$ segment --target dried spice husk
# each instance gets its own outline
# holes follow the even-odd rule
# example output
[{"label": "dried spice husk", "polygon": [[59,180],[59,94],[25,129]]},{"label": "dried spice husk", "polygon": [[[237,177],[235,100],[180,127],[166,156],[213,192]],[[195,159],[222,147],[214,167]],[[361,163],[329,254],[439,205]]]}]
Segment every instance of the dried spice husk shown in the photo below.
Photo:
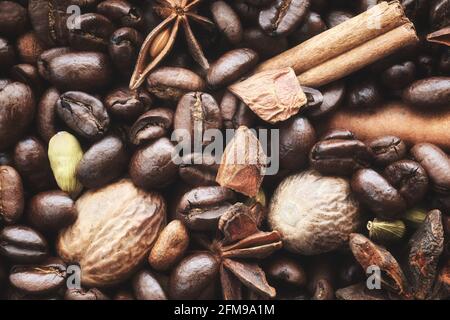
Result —
[{"label": "dried spice husk", "polygon": [[216,182],[225,187],[241,193],[250,197],[255,197],[259,190],[264,176],[265,168],[267,164],[267,158],[259,141],[253,132],[245,126],[241,126],[237,130],[233,138],[226,147],[221,159],[221,163],[216,178]]},{"label": "dried spice husk", "polygon": [[265,71],[256,74],[243,81],[234,84],[228,87],[231,92],[237,96],[256,114],[262,119],[270,123],[275,123],[286,120],[298,113],[301,107],[307,104],[307,98],[300,85],[293,69],[288,67],[280,69]]},{"label": "dried spice husk", "polygon": [[369,231],[369,237],[375,241],[386,242],[392,242],[401,240],[404,237],[406,230],[405,224],[400,220],[384,220],[376,218],[374,220],[367,223],[367,228]]},{"label": "dried spice husk", "polygon": [[427,214],[426,210],[422,208],[414,208],[407,210],[401,218],[403,219],[408,226],[413,228],[416,229],[423,223],[426,218]]},{"label": "dried spice husk", "polygon": [[349,245],[352,252],[357,261],[360,263],[364,270],[366,270],[372,266],[377,266],[380,270],[382,274],[381,281],[383,286],[387,289],[406,298],[410,298],[410,296],[407,280],[399,264],[389,251],[382,247],[373,243],[371,240],[360,234],[352,233],[350,237]]},{"label": "dried spice husk", "polygon": [[446,258],[440,271],[437,277],[435,284],[433,296],[432,298],[435,299],[448,299],[450,295],[450,258]]},{"label": "dried spice husk", "polygon": [[427,39],[430,43],[431,42],[442,44],[448,46],[450,46],[450,26],[449,26],[427,35]]},{"label": "dried spice husk", "polygon": [[433,210],[429,212],[427,217],[419,229],[414,233],[409,242],[408,267],[408,274],[410,281],[413,294],[416,299],[426,299],[431,296],[434,283],[438,272],[437,268],[439,260],[444,248],[444,232],[442,222],[442,213],[438,210]]}]

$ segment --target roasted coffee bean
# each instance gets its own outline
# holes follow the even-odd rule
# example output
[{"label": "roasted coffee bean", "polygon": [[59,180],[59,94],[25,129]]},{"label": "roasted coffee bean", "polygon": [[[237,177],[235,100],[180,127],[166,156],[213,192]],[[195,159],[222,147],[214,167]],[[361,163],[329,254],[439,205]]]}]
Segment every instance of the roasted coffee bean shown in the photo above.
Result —
[{"label": "roasted coffee bean", "polygon": [[331,138],[333,139],[323,140],[315,144],[310,153],[310,161],[311,167],[323,174],[328,175],[348,175],[359,169],[369,167],[372,159],[369,148],[362,142],[358,140],[348,140],[337,138]]},{"label": "roasted coffee bean", "polygon": [[241,18],[243,23],[253,24],[258,22],[259,15],[260,10],[261,9],[256,6],[251,5],[247,0],[236,0],[231,3],[236,11]]},{"label": "roasted coffee bean", "polygon": [[66,266],[63,261],[57,258],[51,258],[41,264],[37,265],[25,265],[23,266],[17,265],[13,267],[9,276],[9,279],[12,286],[17,289],[28,294],[35,294],[42,295],[56,292],[65,285],[66,270]]},{"label": "roasted coffee bean", "polygon": [[174,148],[173,144],[165,136],[152,143],[137,150],[131,158],[129,168],[129,173],[134,184],[139,187],[147,189],[158,188],[163,188],[171,184],[176,177],[178,169],[176,164],[173,162]]},{"label": "roasted coffee bean", "polygon": [[222,119],[220,109],[214,98],[209,94],[201,92],[191,92],[186,94],[179,100],[174,117],[174,135],[176,140],[185,142],[198,143],[205,145],[212,142],[212,137],[208,136],[211,132],[207,130],[220,130],[222,127]]},{"label": "roasted coffee bean", "polygon": [[38,69],[34,65],[26,64],[17,64],[10,69],[11,78],[16,81],[21,82],[27,85],[32,88],[35,95],[38,96],[41,94],[43,86],[43,81],[39,74]]},{"label": "roasted coffee bean", "polygon": [[354,140],[357,138],[356,137],[353,132],[350,131],[345,129],[332,129],[324,134],[322,138],[322,140],[340,139],[347,140]]},{"label": "roasted coffee bean", "polygon": [[0,150],[4,150],[9,147],[13,146],[21,137],[26,131],[34,116],[35,110],[35,99],[31,88],[25,84],[17,82],[4,81],[0,83]]},{"label": "roasted coffee bean", "polygon": [[167,108],[156,108],[148,111],[138,118],[131,128],[129,134],[130,142],[136,145],[141,145],[145,143],[162,137],[166,135],[173,125],[173,120],[174,114],[172,110]]},{"label": "roasted coffee bean", "polygon": [[150,95],[143,89],[131,90],[127,87],[122,86],[113,90],[104,98],[104,102],[107,109],[110,114],[122,120],[129,121],[134,121],[141,115],[151,107],[153,101]]},{"label": "roasted coffee bean", "polygon": [[375,164],[381,166],[385,166],[389,164],[402,159],[405,157],[407,150],[405,143],[399,138],[394,136],[383,136],[372,140],[367,143],[372,153]]},{"label": "roasted coffee bean", "polygon": [[248,107],[233,94],[227,90],[222,99],[220,106],[221,115],[223,122],[224,127],[227,129],[236,129],[241,126],[252,127],[256,121],[257,117],[251,110],[249,107]]},{"label": "roasted coffee bean", "polygon": [[356,79],[349,87],[347,93],[347,103],[348,107],[360,110],[370,108],[375,106],[380,103],[382,99],[381,94],[376,82],[372,79],[362,79],[364,80]]},{"label": "roasted coffee bean", "polygon": [[326,15],[325,20],[329,28],[332,28],[350,19],[354,16],[351,12],[339,10],[335,10],[330,12]]},{"label": "roasted coffee bean", "polygon": [[13,167],[2,165],[0,167],[0,222],[10,224],[12,224],[18,221],[22,215],[24,207],[24,193],[22,181],[20,175]]},{"label": "roasted coffee bean", "polygon": [[48,67],[52,59],[64,54],[73,52],[73,50],[69,47],[56,47],[58,48],[53,48],[45,51],[41,53],[37,60],[37,64],[38,70],[40,74],[44,79],[49,80],[50,80],[50,71]]},{"label": "roasted coffee bean", "polygon": [[401,0],[401,3],[405,11],[407,16],[411,19],[415,21],[422,20],[422,18],[428,14],[428,9],[430,2],[431,1],[425,0]]},{"label": "roasted coffee bean", "polygon": [[267,8],[262,10],[259,15],[259,24],[266,33],[272,36],[284,36],[294,31],[303,21],[306,17],[309,9],[310,1],[308,0],[294,0],[290,1],[280,0],[275,0],[273,4]]},{"label": "roasted coffee bean", "polygon": [[417,73],[421,78],[425,78],[430,77],[433,75],[436,68],[436,62],[433,58],[433,57],[427,54],[421,54],[416,58],[415,62],[417,69]]},{"label": "roasted coffee bean", "polygon": [[45,143],[48,143],[51,138],[58,132],[57,125],[56,103],[59,99],[60,95],[59,91],[54,87],[50,87],[47,91],[44,92],[38,105],[36,118],[36,122],[37,130],[40,136]]},{"label": "roasted coffee bean", "polygon": [[15,51],[13,46],[7,39],[0,37],[0,67],[3,73],[4,70],[8,70],[15,62]]},{"label": "roasted coffee bean", "polygon": [[277,256],[270,260],[268,264],[265,269],[265,271],[270,279],[280,287],[286,286],[293,287],[304,287],[307,283],[307,278],[306,273],[302,266],[295,260],[289,257],[285,256]]},{"label": "roasted coffee bean", "polygon": [[421,143],[414,146],[411,150],[411,154],[415,159],[425,170],[430,180],[433,189],[437,192],[446,195],[450,193],[450,161],[447,154],[437,146],[427,143]]},{"label": "roasted coffee bean", "polygon": [[28,19],[27,11],[24,7],[17,3],[12,1],[0,1],[0,35],[11,37],[16,36],[22,33],[26,30]]},{"label": "roasted coffee bean", "polygon": [[242,26],[238,16],[231,6],[224,1],[214,1],[210,7],[211,11],[214,21],[219,29],[224,35],[231,44],[235,45],[239,43],[242,39],[243,33]]},{"label": "roasted coffee bean", "polygon": [[48,191],[36,194],[30,201],[27,212],[27,219],[33,227],[42,232],[56,232],[68,226],[74,222],[77,216],[77,213],[73,201],[68,194],[58,190]]},{"label": "roasted coffee bean", "polygon": [[404,199],[409,207],[411,207],[420,202],[427,192],[428,186],[428,177],[424,168],[417,162],[409,160],[401,160],[391,164],[385,168],[383,175],[392,186],[396,188]]},{"label": "roasted coffee bean", "polygon": [[311,123],[306,118],[300,117],[294,117],[282,123],[279,129],[279,158],[281,168],[292,170],[298,170],[304,167],[308,162],[308,158],[309,152],[316,142],[316,135],[315,130]]},{"label": "roasted coffee bean", "polygon": [[169,292],[170,298],[182,300],[189,299],[198,299],[204,292],[204,291],[210,284],[216,282],[219,268],[219,262],[212,254],[199,252],[190,255],[183,259],[179,264],[172,272],[170,277]]},{"label": "roasted coffee bean", "polygon": [[450,24],[450,14],[449,16],[450,8],[450,1],[448,0],[437,0],[433,2],[433,3],[430,10],[430,21],[433,29],[438,29],[446,27]]},{"label": "roasted coffee bean", "polygon": [[67,30],[69,13],[67,9],[71,4],[71,0],[28,0],[28,12],[31,23],[36,34],[46,45],[50,46],[61,45],[66,45],[68,38],[68,30]]},{"label": "roasted coffee bean", "polygon": [[69,38],[68,40],[71,47],[78,50],[93,51],[106,51],[109,43],[109,38],[114,31],[114,27],[110,20],[108,20],[104,15],[93,13],[86,13],[79,16],[76,24],[69,24],[68,31],[69,29]]},{"label": "roasted coffee bean", "polygon": [[208,85],[215,88],[223,87],[237,80],[253,68],[257,63],[259,59],[258,54],[254,51],[247,48],[237,49],[229,51],[223,55],[216,61],[213,63],[208,71],[207,78]]},{"label": "roasted coffee bean", "polygon": [[403,94],[403,99],[405,102],[422,109],[445,107],[448,106],[450,99],[450,77],[433,77],[431,78],[419,80],[413,83],[408,87],[405,90]]},{"label": "roasted coffee bean", "polygon": [[354,174],[351,180],[351,187],[357,199],[379,217],[386,218],[395,218],[406,209],[406,205],[405,201],[399,192],[383,177],[375,171],[371,169],[361,169]]},{"label": "roasted coffee bean", "polygon": [[345,259],[339,267],[338,274],[339,281],[341,287],[348,286],[359,282],[365,280],[365,274],[363,268],[353,259]]},{"label": "roasted coffee bean", "polygon": [[184,222],[185,222],[186,226],[192,230],[215,230],[219,219],[232,205],[235,200],[235,196],[234,192],[226,188],[218,186],[197,187],[184,194],[177,206],[177,217]]},{"label": "roasted coffee bean", "polygon": [[161,67],[150,74],[147,79],[147,88],[149,92],[161,99],[168,100],[177,101],[186,93],[190,91],[201,91],[205,89],[205,82],[200,76],[188,69],[176,67]]},{"label": "roasted coffee bean", "polygon": [[112,181],[120,176],[126,167],[128,160],[128,156],[126,152],[124,143],[118,137],[110,135],[93,144],[84,154],[78,165],[76,174],[78,179],[82,185],[88,188],[98,188],[103,186]]},{"label": "roasted coffee bean", "polygon": [[107,17],[114,22],[118,23],[123,27],[129,27],[138,28],[143,27],[144,22],[142,10],[138,7],[134,6],[127,1],[119,0],[107,0],[109,1],[104,1],[98,4],[97,11],[101,14]]},{"label": "roasted coffee bean", "polygon": [[21,62],[35,65],[39,57],[45,50],[45,45],[41,42],[33,31],[24,34],[17,39],[16,44],[16,50]]},{"label": "roasted coffee bean", "polygon": [[345,97],[346,90],[345,89],[345,83],[342,81],[338,81],[320,88],[322,96],[322,102],[314,106],[306,106],[305,114],[309,117],[318,118],[330,113],[341,105]]},{"label": "roasted coffee bean", "polygon": [[6,226],[0,233],[0,254],[9,260],[15,263],[22,263],[26,264],[39,263],[47,256],[48,250],[47,242],[43,236],[27,226],[16,225],[14,226]]},{"label": "roasted coffee bean", "polygon": [[327,26],[318,13],[314,12],[310,12],[303,23],[300,28],[293,32],[289,37],[289,39],[294,45],[299,44],[313,37],[318,34],[327,30]]},{"label": "roasted coffee bean", "polygon": [[288,43],[285,37],[272,37],[263,32],[260,28],[251,27],[243,30],[243,39],[240,45],[251,49],[257,52],[261,59],[266,59],[274,56],[282,52],[288,48]]},{"label": "roasted coffee bean", "polygon": [[126,76],[130,76],[132,72],[135,62],[136,58],[138,54],[143,41],[143,36],[135,29],[127,27],[122,28],[118,29],[111,35],[109,42],[109,54],[113,63],[120,73]]},{"label": "roasted coffee bean", "polygon": [[64,299],[67,300],[109,300],[109,299],[104,293],[97,289],[96,288],[86,289],[80,288],[82,289],[69,289],[65,292]]},{"label": "roasted coffee bean", "polygon": [[109,59],[105,54],[97,52],[72,52],[64,53],[58,52],[58,55],[49,60],[43,67],[43,72],[51,83],[59,89],[64,90],[77,90],[91,92],[108,86],[112,79],[111,75],[112,69]]},{"label": "roasted coffee bean", "polygon": [[96,139],[104,135],[108,130],[110,119],[102,102],[96,98],[83,92],[70,91],[61,95],[59,99],[56,103],[56,111],[58,115],[65,123],[69,127],[84,138],[91,139]]},{"label": "roasted coffee bean", "polygon": [[179,175],[182,180],[187,184],[191,185],[195,187],[200,186],[206,186],[217,185],[215,180],[219,166],[216,161],[214,157],[207,154],[195,153],[184,155],[179,166]]},{"label": "roasted coffee bean", "polygon": [[51,170],[46,148],[43,143],[34,137],[26,137],[18,142],[14,150],[14,160],[15,166],[20,174],[23,178],[28,187],[35,191],[41,191],[49,189],[55,185],[53,174]]},{"label": "roasted coffee bean", "polygon": [[137,300],[167,300],[166,294],[161,286],[158,281],[151,272],[146,270],[142,270],[135,275],[132,280],[133,290],[135,296]]},{"label": "roasted coffee bean", "polygon": [[416,69],[415,64],[411,61],[407,61],[400,64],[393,65],[384,71],[381,75],[381,80],[384,86],[390,89],[395,90],[403,89],[415,80],[416,74]]}]

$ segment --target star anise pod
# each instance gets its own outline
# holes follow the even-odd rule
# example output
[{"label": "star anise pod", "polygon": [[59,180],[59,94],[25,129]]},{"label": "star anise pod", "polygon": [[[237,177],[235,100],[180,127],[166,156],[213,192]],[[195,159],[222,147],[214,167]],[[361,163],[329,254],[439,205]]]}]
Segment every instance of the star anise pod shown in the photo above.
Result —
[{"label": "star anise pod", "polygon": [[274,252],[282,247],[281,236],[277,231],[264,232],[259,230],[258,225],[258,215],[257,211],[262,209],[259,204],[254,204],[251,208],[241,203],[236,203],[220,218],[218,226],[221,234],[211,241],[204,238],[197,238],[200,244],[216,256],[220,263],[219,273],[222,288],[223,298],[227,300],[235,300],[242,299],[242,292],[243,286],[247,287],[251,293],[255,293],[259,296],[265,298],[274,298],[276,295],[276,290],[268,284],[265,274],[262,268],[258,265],[257,260],[266,258]]},{"label": "star anise pod", "polygon": [[164,19],[159,25],[152,30],[144,41],[138,56],[135,68],[130,81],[130,89],[135,89],[141,85],[148,73],[152,71],[170,51],[173,46],[179,30],[181,26],[184,30],[188,48],[194,60],[206,71],[209,67],[209,63],[205,56],[199,43],[195,37],[191,28],[189,20],[192,20],[207,28],[213,27],[214,23],[205,17],[198,15],[196,12],[198,5],[204,0],[155,0],[156,4],[154,7],[155,12]]}]

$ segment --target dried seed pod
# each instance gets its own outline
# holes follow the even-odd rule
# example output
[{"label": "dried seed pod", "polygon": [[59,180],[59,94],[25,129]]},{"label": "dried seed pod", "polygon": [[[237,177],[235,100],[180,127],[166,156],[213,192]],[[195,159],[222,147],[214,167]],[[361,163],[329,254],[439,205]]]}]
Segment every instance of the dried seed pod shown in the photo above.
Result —
[{"label": "dried seed pod", "polygon": [[379,219],[375,218],[374,220],[367,223],[367,228],[369,231],[369,235],[371,239],[384,243],[385,242],[391,242],[398,241],[404,237],[406,229],[404,222],[400,220],[394,220],[392,221]]},{"label": "dried seed pod", "polygon": [[77,139],[70,133],[63,131],[58,133],[50,139],[48,149],[48,156],[55,179],[60,189],[68,193],[73,196],[77,196],[83,187],[76,177],[76,169],[83,156],[83,152]]},{"label": "dried seed pod", "polygon": [[416,299],[425,299],[431,296],[434,282],[438,272],[437,267],[439,260],[444,248],[444,233],[442,221],[442,213],[438,210],[433,210],[429,212],[427,217],[423,223],[410,239],[409,244],[410,249],[408,259],[408,275],[411,281],[412,291]]}]

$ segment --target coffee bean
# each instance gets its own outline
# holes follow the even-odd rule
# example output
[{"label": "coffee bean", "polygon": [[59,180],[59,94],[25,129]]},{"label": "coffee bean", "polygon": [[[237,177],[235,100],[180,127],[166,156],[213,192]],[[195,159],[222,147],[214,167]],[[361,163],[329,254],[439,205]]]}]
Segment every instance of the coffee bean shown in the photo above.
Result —
[{"label": "coffee bean", "polygon": [[147,79],[147,88],[149,92],[161,99],[168,100],[177,101],[186,93],[190,91],[201,91],[205,89],[205,82],[199,75],[187,69],[176,67],[161,67],[150,74]]},{"label": "coffee bean", "polygon": [[208,253],[195,253],[185,257],[172,272],[170,277],[169,292],[169,296],[173,299],[179,299],[183,300],[188,299],[198,299],[206,288],[217,279],[219,264],[217,259],[212,255]]},{"label": "coffee bean", "polygon": [[428,187],[428,177],[424,168],[417,162],[409,160],[401,160],[391,164],[384,169],[383,175],[389,182],[393,186],[397,189],[406,202],[409,207],[411,207],[421,201],[421,200],[426,194]]},{"label": "coffee bean", "polygon": [[239,43],[242,39],[243,34],[242,27],[240,20],[238,16],[234,10],[224,1],[214,1],[210,7],[211,11],[214,21],[219,29],[224,35],[231,44],[235,45]]},{"label": "coffee bean", "polygon": [[101,101],[94,97],[83,92],[70,91],[61,95],[59,99],[56,103],[56,111],[58,115],[65,123],[69,127],[84,138],[91,139],[96,139],[104,135],[108,129],[110,120],[107,112]]},{"label": "coffee bean", "polygon": [[111,77],[112,69],[108,57],[102,53],[96,52],[76,52],[60,53],[68,49],[60,50],[57,56],[49,60],[43,67],[43,72],[50,82],[59,89],[64,90],[77,90],[91,92],[108,86],[112,79]]},{"label": "coffee bean", "polygon": [[407,103],[411,104],[417,107],[425,109],[430,108],[435,108],[444,107],[448,106],[450,99],[450,77],[433,77],[420,80],[413,83],[408,87],[407,87],[403,93],[403,100]]},{"label": "coffee bean", "polygon": [[48,143],[51,138],[59,131],[57,128],[57,124],[56,103],[59,99],[60,95],[59,91],[54,87],[50,87],[47,91],[44,92],[38,105],[37,111],[36,124],[38,133],[45,143]]},{"label": "coffee bean", "polygon": [[79,16],[76,24],[70,24],[68,28],[69,34],[69,38],[68,40],[71,47],[78,50],[93,51],[106,51],[109,43],[109,38],[114,31],[114,27],[110,20],[108,20],[104,15],[93,13],[87,13]]},{"label": "coffee bean", "polygon": [[274,37],[270,36],[265,33],[259,28],[254,27],[250,27],[243,31],[243,39],[240,45],[251,49],[257,52],[259,56],[263,59],[267,59],[276,55],[288,49],[288,43],[286,37]]},{"label": "coffee bean", "polygon": [[182,180],[186,183],[190,185],[195,187],[200,186],[207,186],[216,185],[215,180],[219,166],[217,163],[215,158],[206,154],[194,153],[185,155],[182,159],[179,168],[179,175]]},{"label": "coffee bean", "polygon": [[345,140],[354,140],[357,138],[356,137],[353,132],[350,131],[345,129],[332,129],[324,134],[322,138],[322,140],[342,139]]},{"label": "coffee bean", "polygon": [[351,12],[339,10],[335,10],[330,12],[326,15],[325,20],[329,28],[332,28],[350,19],[354,16]]},{"label": "coffee bean", "polygon": [[98,289],[94,288],[86,289],[80,288],[82,289],[69,289],[65,292],[64,299],[65,300],[109,300],[109,299],[103,292]]},{"label": "coffee bean", "polygon": [[436,68],[436,62],[433,58],[433,57],[427,54],[421,54],[416,58],[415,63],[417,68],[417,72],[420,77],[423,78],[431,77],[434,73]]},{"label": "coffee bean", "polygon": [[302,266],[295,260],[287,256],[277,256],[276,259],[271,259],[271,260],[265,269],[268,277],[280,287],[283,288],[284,286],[293,287],[303,287],[307,284],[307,280],[306,273]]},{"label": "coffee bean", "polygon": [[163,137],[146,146],[142,147],[135,152],[130,161],[129,169],[129,173],[134,184],[139,187],[147,189],[158,188],[162,188],[166,187],[172,183],[176,177],[177,171],[178,169],[172,158],[174,153],[174,147],[167,137]]},{"label": "coffee bean", "polygon": [[407,61],[400,64],[393,65],[384,71],[381,75],[381,80],[384,86],[390,89],[397,90],[405,88],[408,85],[415,80],[416,73],[416,69],[415,64],[411,61]]},{"label": "coffee bean", "polygon": [[275,0],[273,4],[267,8],[262,10],[259,15],[259,24],[264,31],[271,36],[284,36],[294,31],[302,22],[306,18],[309,8],[310,3],[309,0],[294,0],[290,1],[280,0]]},{"label": "coffee bean", "polygon": [[29,294],[37,294],[42,295],[56,292],[65,285],[66,267],[62,260],[55,258],[51,258],[39,265],[34,265],[14,266],[11,271],[9,278],[11,285],[17,289]]},{"label": "coffee bean", "polygon": [[144,270],[137,273],[132,279],[133,289],[134,294],[137,300],[167,300],[166,294],[161,286],[151,272],[146,270]]},{"label": "coffee bean", "polygon": [[394,136],[383,136],[372,140],[367,143],[372,153],[375,164],[381,166],[385,166],[393,162],[400,160],[404,158],[407,151],[405,143],[399,138]]},{"label": "coffee bean", "polygon": [[213,63],[208,71],[207,77],[207,81],[210,86],[216,88],[222,87],[231,83],[237,80],[253,68],[257,63],[259,59],[258,54],[254,51],[247,48],[237,49],[229,51],[223,55],[216,61]]},{"label": "coffee bean", "polygon": [[318,34],[327,30],[327,26],[318,13],[314,12],[310,12],[305,19],[303,23],[300,28],[295,31],[289,36],[289,40],[295,45],[299,44],[313,37]]},{"label": "coffee bean", "polygon": [[131,90],[127,87],[121,86],[110,91],[104,99],[105,105],[108,111],[111,115],[127,122],[136,120],[136,119],[151,107],[153,101],[150,95],[143,89]]},{"label": "coffee bean", "polygon": [[212,137],[208,137],[208,134],[207,130],[220,130],[222,127],[222,119],[220,109],[214,98],[209,94],[201,92],[191,92],[186,94],[179,100],[174,117],[174,134],[177,141],[189,141],[192,143],[199,143],[205,145],[212,142]]},{"label": "coffee bean", "polygon": [[42,232],[56,232],[68,226],[74,222],[77,216],[77,213],[73,201],[68,194],[58,190],[53,191],[47,191],[36,194],[30,201],[27,212],[27,219],[33,227]]},{"label": "coffee bean", "polygon": [[122,174],[126,167],[127,166],[128,158],[124,143],[118,137],[110,135],[93,144],[84,154],[77,167],[76,175],[82,185],[88,188],[99,188],[111,182]]},{"label": "coffee bean", "polygon": [[35,99],[31,87],[21,83],[7,81],[0,84],[0,150],[3,150],[14,145],[26,131],[33,118],[35,110]]},{"label": "coffee bean", "polygon": [[406,13],[406,14],[410,19],[415,21],[422,20],[422,18],[428,14],[428,8],[430,4],[430,1],[426,0],[401,0],[401,3]]},{"label": "coffee bean", "polygon": [[367,109],[375,106],[380,103],[382,99],[380,91],[376,83],[373,79],[365,79],[361,80],[357,79],[349,86],[347,94],[347,103],[348,107],[358,109]]},{"label": "coffee bean", "polygon": [[315,130],[311,123],[306,118],[300,117],[294,117],[282,123],[279,129],[280,129],[279,135],[280,135],[279,147],[280,167],[282,168],[292,170],[298,170],[304,167],[308,162],[308,158],[309,152],[315,143],[316,141],[316,135]]},{"label": "coffee bean", "polygon": [[260,9],[257,7],[252,5],[246,0],[236,0],[232,3],[234,7],[234,8],[238,14],[241,18],[243,23],[252,24],[256,23],[258,21]]},{"label": "coffee bean", "polygon": [[15,263],[31,264],[40,262],[47,256],[48,250],[47,242],[43,236],[27,226],[16,225],[5,227],[0,233],[0,254],[9,260]]},{"label": "coffee bean", "polygon": [[114,22],[118,23],[121,27],[129,27],[138,28],[143,27],[143,14],[140,8],[132,5],[128,1],[118,0],[110,0],[101,2],[97,6],[97,11],[101,14],[107,17]]},{"label": "coffee bean", "polygon": [[48,158],[46,148],[41,141],[34,137],[26,137],[18,142],[14,150],[14,160],[15,166],[20,174],[24,179],[26,184],[34,191],[40,191],[47,190],[56,185],[55,183]]},{"label": "coffee bean", "polygon": [[20,176],[18,172],[12,167],[4,165],[0,165],[0,221],[8,224],[12,224],[18,221],[23,213],[24,205],[24,194],[22,181]]},{"label": "coffee bean", "polygon": [[239,100],[235,95],[228,91],[227,90],[223,97],[220,105],[221,115],[223,122],[224,127],[227,129],[236,129],[241,126],[252,127],[256,121],[257,117],[246,104]]},{"label": "coffee bean", "polygon": [[435,191],[442,194],[450,194],[450,161],[447,154],[437,146],[427,143],[421,143],[414,146],[411,150],[411,154],[415,159],[425,170]]},{"label": "coffee bean", "polygon": [[383,177],[375,171],[371,169],[361,169],[354,174],[351,180],[351,187],[357,199],[379,217],[390,218],[395,218],[406,209],[406,205],[405,201],[399,192]]},{"label": "coffee bean", "polygon": [[49,80],[50,78],[50,71],[48,67],[52,59],[64,54],[73,52],[73,50],[69,47],[59,47],[55,48],[49,49],[41,53],[37,60],[37,65],[39,73],[44,79]]},{"label": "coffee bean", "polygon": [[430,21],[433,29],[438,29],[443,28],[449,25],[450,25],[450,14],[449,16],[450,8],[450,1],[448,0],[435,0],[431,6],[430,13]]},{"label": "coffee bean", "polygon": [[38,72],[38,69],[34,65],[26,64],[17,64],[10,69],[10,74],[12,79],[16,81],[21,82],[29,86],[33,91],[36,96],[40,96],[43,86],[43,82]]},{"label": "coffee bean", "polygon": [[17,39],[16,44],[17,53],[20,58],[20,61],[24,63],[31,64],[35,65],[39,57],[45,50],[45,45],[41,42],[33,31],[26,33],[22,35]]},{"label": "coffee bean", "polygon": [[165,136],[172,127],[173,123],[173,118],[174,114],[172,110],[167,108],[156,108],[148,111],[138,118],[131,128],[129,136],[130,138],[130,142],[136,145],[141,145],[145,143]]},{"label": "coffee bean", "polygon": [[177,206],[177,217],[185,223],[187,227],[193,230],[215,230],[219,219],[232,205],[235,200],[235,196],[234,192],[227,188],[216,186],[209,186],[195,188],[184,194]]},{"label": "coffee bean", "polygon": [[143,36],[135,29],[127,27],[122,28],[118,29],[111,35],[109,42],[109,54],[113,63],[120,73],[126,76],[130,76],[132,72],[138,53],[143,41]]},{"label": "coffee bean", "polygon": [[28,19],[27,11],[24,7],[17,3],[12,1],[0,1],[0,34],[4,36],[11,37],[16,36],[22,33],[26,30]]},{"label": "coffee bean", "polygon": [[7,39],[0,37],[0,66],[3,73],[3,70],[8,70],[15,62],[15,51],[13,46]]},{"label": "coffee bean", "polygon": [[304,111],[308,117],[315,118],[319,118],[331,112],[340,106],[344,100],[346,91],[345,84],[343,81],[338,81],[320,88],[322,96],[322,102],[314,106],[310,106],[306,105],[304,108]]}]

